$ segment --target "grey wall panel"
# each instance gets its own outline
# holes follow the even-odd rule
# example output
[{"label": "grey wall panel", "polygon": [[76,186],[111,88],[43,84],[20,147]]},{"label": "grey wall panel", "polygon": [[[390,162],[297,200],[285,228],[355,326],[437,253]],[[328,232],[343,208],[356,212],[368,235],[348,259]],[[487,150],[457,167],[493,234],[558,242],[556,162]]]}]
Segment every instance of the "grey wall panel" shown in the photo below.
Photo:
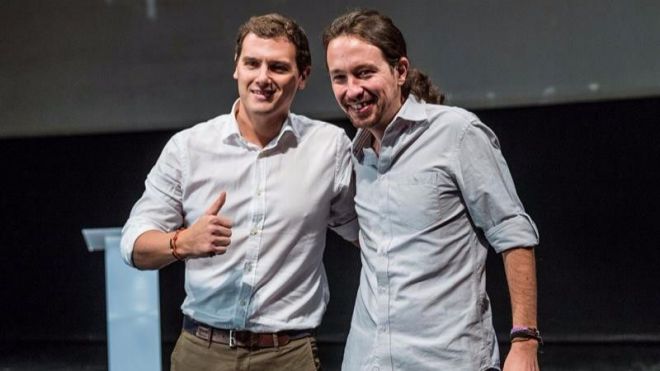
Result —
[{"label": "grey wall panel", "polygon": [[70,0],[66,1],[6,0],[0,3],[0,136],[45,135],[180,128],[227,111],[237,94],[232,75],[234,38],[237,27],[251,15],[276,11],[292,16],[308,31],[315,65],[309,87],[300,94],[293,108],[298,112],[325,119],[342,117],[330,92],[320,40],[322,29],[338,14],[355,7],[374,7],[393,17],[407,37],[412,64],[426,71],[448,93],[449,103],[474,108],[499,107],[660,95],[660,2],[637,0],[533,1],[514,0],[502,1],[467,0],[423,1],[344,1],[320,2],[285,0],[231,2],[204,0],[192,2],[153,0]]}]

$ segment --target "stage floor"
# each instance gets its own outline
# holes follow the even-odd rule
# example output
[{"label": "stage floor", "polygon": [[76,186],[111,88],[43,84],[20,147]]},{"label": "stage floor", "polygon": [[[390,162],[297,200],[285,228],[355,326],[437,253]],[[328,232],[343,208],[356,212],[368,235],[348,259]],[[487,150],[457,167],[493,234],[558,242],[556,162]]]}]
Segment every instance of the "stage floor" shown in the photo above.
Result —
[{"label": "stage floor", "polygon": [[[596,370],[601,371],[660,371],[660,343],[648,344],[545,344],[540,355],[540,363],[542,371],[563,371],[567,370],[582,371]],[[34,343],[7,344],[0,344],[0,371],[54,371],[77,370],[96,371],[107,370],[107,359],[105,343]],[[319,348],[324,371],[335,371],[340,369],[343,345],[322,343]],[[170,343],[164,343],[163,370],[169,370],[169,353],[174,345]]]}]

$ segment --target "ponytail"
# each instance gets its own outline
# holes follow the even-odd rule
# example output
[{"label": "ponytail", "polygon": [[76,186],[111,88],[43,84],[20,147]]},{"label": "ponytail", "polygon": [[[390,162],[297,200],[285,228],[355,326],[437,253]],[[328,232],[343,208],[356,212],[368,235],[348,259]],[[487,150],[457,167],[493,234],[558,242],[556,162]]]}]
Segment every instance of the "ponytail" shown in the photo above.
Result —
[{"label": "ponytail", "polygon": [[402,88],[402,95],[407,98],[410,93],[419,99],[423,99],[425,102],[433,104],[442,104],[445,98],[437,86],[435,86],[426,74],[415,68],[410,68],[405,82]]}]

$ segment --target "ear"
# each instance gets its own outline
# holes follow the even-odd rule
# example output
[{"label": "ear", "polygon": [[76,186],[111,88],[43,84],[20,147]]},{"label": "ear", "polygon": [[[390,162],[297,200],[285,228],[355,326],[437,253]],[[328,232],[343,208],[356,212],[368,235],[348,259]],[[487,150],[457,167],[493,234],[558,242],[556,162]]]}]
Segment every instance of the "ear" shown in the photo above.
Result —
[{"label": "ear", "polygon": [[234,59],[235,71],[234,69],[233,77],[236,81],[237,79],[237,71],[238,61],[238,57],[235,53]]},{"label": "ear", "polygon": [[405,83],[408,72],[410,65],[409,60],[405,57],[401,57],[396,67],[396,70],[398,75],[397,82],[399,86],[401,86]]},{"label": "ear", "polygon": [[309,66],[307,66],[304,71],[303,70],[300,74],[300,79],[298,85],[298,90],[302,90],[305,88],[307,79],[311,73],[311,67]]}]

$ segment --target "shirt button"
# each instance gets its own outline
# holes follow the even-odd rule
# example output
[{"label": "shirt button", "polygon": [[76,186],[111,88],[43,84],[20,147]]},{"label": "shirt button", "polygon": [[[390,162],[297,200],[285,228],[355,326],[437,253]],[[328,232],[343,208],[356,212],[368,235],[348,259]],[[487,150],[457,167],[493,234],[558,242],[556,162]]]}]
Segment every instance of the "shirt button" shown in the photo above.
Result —
[{"label": "shirt button", "polygon": [[387,325],[385,324],[380,325],[379,327],[382,332],[386,332],[387,330]]},{"label": "shirt button", "polygon": [[249,270],[250,272],[252,268],[252,264],[249,262],[248,261],[245,265],[245,270],[249,272]]},{"label": "shirt button", "polygon": [[258,232],[257,229],[252,229],[250,232],[250,236],[254,236],[257,235]]},{"label": "shirt button", "polygon": [[240,302],[241,307],[242,306],[245,306],[246,304],[246,300],[244,299],[243,298]]}]

